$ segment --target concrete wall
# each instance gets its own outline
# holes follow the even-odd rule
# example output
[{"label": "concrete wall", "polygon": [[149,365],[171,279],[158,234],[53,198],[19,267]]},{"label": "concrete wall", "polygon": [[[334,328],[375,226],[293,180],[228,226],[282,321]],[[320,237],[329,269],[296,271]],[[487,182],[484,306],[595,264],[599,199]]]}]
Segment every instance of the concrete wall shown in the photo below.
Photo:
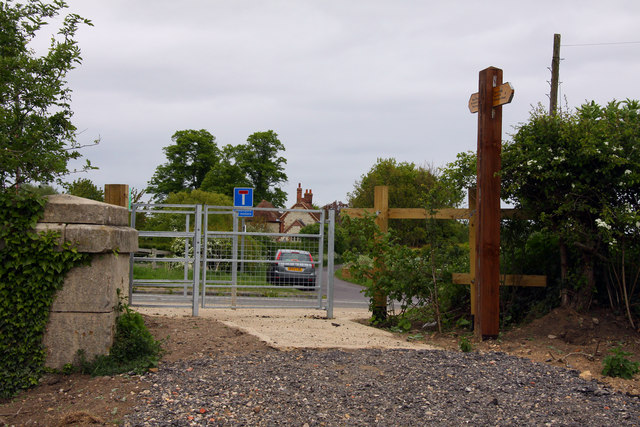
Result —
[{"label": "concrete wall", "polygon": [[59,369],[67,363],[75,363],[78,350],[83,349],[88,360],[92,360],[96,355],[107,354],[113,342],[117,299],[117,287],[122,290],[121,294],[126,295],[128,291],[129,271],[129,254],[138,250],[138,232],[128,226],[129,218],[128,209],[69,195],[50,195],[43,218],[36,230],[55,230],[61,233],[61,241],[74,242],[78,251],[91,254],[91,265],[74,268],[66,276],[63,288],[58,292],[50,311],[50,317],[43,341],[47,351],[46,366]]}]

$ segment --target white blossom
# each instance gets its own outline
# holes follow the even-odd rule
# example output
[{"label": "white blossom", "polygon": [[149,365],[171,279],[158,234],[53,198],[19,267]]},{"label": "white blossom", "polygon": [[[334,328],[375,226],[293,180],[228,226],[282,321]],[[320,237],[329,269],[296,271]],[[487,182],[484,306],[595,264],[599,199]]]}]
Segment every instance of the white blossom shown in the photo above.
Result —
[{"label": "white blossom", "polygon": [[624,174],[627,175],[631,174],[632,173],[631,171],[627,169],[627,170],[624,171]]},{"label": "white blossom", "polygon": [[606,222],[599,218],[595,220],[596,225],[599,227],[606,228],[604,229],[610,230],[611,228],[611,226],[606,223]]}]

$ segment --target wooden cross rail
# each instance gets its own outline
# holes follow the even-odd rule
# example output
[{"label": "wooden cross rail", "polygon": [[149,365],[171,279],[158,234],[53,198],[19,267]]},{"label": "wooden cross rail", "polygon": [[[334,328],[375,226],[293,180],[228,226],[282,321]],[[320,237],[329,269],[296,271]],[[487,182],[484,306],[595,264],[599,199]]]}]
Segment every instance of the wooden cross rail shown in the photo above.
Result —
[{"label": "wooden cross rail", "polygon": [[[469,208],[446,208],[432,211],[422,208],[388,208],[388,186],[376,186],[374,194],[374,208],[344,208],[341,213],[351,217],[363,217],[367,214],[375,215],[376,223],[382,231],[386,232],[388,228],[388,219],[422,219],[469,220],[470,273],[454,273],[452,279],[453,283],[470,285],[471,313],[474,319],[477,313],[477,284],[475,280],[476,252],[476,219],[473,214],[476,210],[476,188],[469,189]],[[546,276],[538,275],[508,275],[500,275],[500,285],[507,286],[546,287]],[[375,295],[374,300],[374,314],[386,313],[387,300],[386,295]],[[500,209],[502,218],[525,217],[520,211],[513,209]]]},{"label": "wooden cross rail", "polygon": [[[507,274],[501,276],[500,284],[504,286],[534,287],[546,287],[546,275],[515,275]],[[470,285],[472,283],[473,279],[470,273],[453,273],[452,278],[452,282],[455,284],[466,284]]]},{"label": "wooden cross rail", "polygon": [[[470,210],[466,208],[446,208],[435,210],[433,214],[428,210],[421,208],[388,208],[387,213],[387,219],[449,219],[454,220],[461,219],[470,220]],[[377,215],[377,210],[370,208],[345,208],[341,211],[351,217],[363,217],[367,214]],[[514,209],[505,208],[500,210],[502,218],[510,218],[523,217],[519,211]]]}]

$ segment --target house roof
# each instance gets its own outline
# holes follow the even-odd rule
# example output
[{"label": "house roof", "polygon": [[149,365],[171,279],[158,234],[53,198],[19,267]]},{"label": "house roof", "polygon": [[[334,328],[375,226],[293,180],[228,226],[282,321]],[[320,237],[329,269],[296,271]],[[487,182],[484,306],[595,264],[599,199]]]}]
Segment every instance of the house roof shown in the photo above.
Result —
[{"label": "house roof", "polygon": [[263,218],[267,222],[280,222],[280,215],[273,204],[263,199],[256,207],[261,208],[274,209],[267,211],[258,210],[254,211],[254,217]]}]

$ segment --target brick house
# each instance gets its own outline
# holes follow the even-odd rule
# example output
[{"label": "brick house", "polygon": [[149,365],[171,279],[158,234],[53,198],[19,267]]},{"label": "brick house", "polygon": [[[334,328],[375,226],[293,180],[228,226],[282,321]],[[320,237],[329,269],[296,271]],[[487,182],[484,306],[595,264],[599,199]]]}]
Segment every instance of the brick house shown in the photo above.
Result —
[{"label": "brick house", "polygon": [[[280,232],[283,233],[296,234],[305,226],[319,222],[321,218],[319,212],[285,212],[280,217]],[[313,194],[311,190],[306,190],[303,197],[301,183],[298,184],[296,202],[290,209],[314,210],[312,203]]]},{"label": "brick house", "polygon": [[[258,210],[254,211],[254,216],[251,221],[254,226],[257,226],[267,232],[278,233],[297,234],[304,226],[316,223],[320,221],[320,214],[317,212],[285,212],[281,214],[273,204],[263,199],[256,207],[270,209],[268,210]],[[313,210],[312,200],[313,194],[311,190],[305,190],[303,196],[300,182],[297,191],[296,203],[289,209]]]}]

